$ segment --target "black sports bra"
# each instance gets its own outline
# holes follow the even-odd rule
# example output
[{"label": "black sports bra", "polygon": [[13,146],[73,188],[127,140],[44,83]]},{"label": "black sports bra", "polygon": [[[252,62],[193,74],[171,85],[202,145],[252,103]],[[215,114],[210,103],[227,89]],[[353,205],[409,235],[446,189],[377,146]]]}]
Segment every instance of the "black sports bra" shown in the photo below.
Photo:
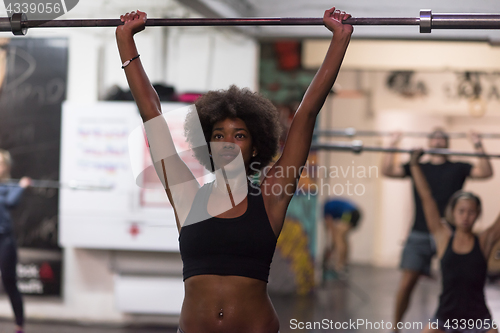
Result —
[{"label": "black sports bra", "polygon": [[[198,216],[200,209],[205,216],[209,216],[207,210],[208,200],[212,191],[213,183],[209,183],[200,188],[195,197],[192,207],[197,207],[196,211],[192,208],[187,217],[185,225],[181,229],[179,239],[180,251],[183,262],[183,279],[198,275],[232,275],[241,276],[268,281],[270,266],[275,250],[277,239],[271,226],[265,208],[260,188],[256,185],[249,184],[247,199],[247,211],[242,215],[235,218],[223,218],[211,217],[204,220]],[[189,221],[202,221],[190,224]]]},{"label": "black sports bra", "polygon": [[474,244],[473,248],[469,253],[463,254],[458,254],[453,251],[454,234],[450,239],[445,252],[441,260],[442,280],[442,291],[436,316],[440,320],[445,321],[449,319],[482,320],[492,318],[486,304],[484,293],[484,288],[487,276],[487,261],[481,249],[478,237],[474,235]]}]

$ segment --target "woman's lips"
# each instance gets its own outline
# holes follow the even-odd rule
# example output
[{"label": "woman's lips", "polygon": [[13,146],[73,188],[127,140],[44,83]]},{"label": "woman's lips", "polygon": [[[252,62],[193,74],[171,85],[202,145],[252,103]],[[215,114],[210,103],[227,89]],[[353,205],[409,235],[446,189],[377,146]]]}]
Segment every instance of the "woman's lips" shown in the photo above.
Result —
[{"label": "woman's lips", "polygon": [[236,158],[236,156],[239,154],[229,153],[222,153],[224,154],[219,154],[219,157],[223,160],[231,161]]}]

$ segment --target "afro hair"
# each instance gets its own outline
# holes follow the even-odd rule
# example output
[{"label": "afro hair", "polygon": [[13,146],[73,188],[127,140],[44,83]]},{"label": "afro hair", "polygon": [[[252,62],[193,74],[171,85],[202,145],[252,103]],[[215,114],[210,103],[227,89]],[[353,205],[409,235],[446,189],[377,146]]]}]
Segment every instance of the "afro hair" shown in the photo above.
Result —
[{"label": "afro hair", "polygon": [[[281,128],[277,109],[270,101],[259,94],[253,92],[246,88],[241,89],[232,84],[229,89],[225,90],[210,91],[196,100],[194,109],[187,115],[184,127],[186,140],[192,148],[194,142],[198,142],[201,134],[191,128],[198,128],[191,125],[199,118],[203,132],[204,140],[209,144],[211,137],[213,126],[218,122],[230,118],[238,118],[244,121],[249,131],[252,138],[252,145],[257,149],[258,154],[250,160],[250,164],[252,167],[248,169],[247,175],[251,176],[255,174],[260,170],[271,163],[279,149],[279,140],[281,132]],[[203,153],[198,149],[194,149],[194,154],[200,163],[202,163],[207,170],[212,170],[212,166],[207,164],[200,154]]]}]

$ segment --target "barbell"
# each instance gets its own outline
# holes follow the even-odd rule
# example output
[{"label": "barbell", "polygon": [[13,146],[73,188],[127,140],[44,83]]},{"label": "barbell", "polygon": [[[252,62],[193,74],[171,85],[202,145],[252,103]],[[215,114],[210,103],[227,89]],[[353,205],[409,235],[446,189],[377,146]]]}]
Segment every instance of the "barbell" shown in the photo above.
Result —
[{"label": "barbell", "polygon": [[[393,25],[402,26],[419,25],[421,33],[429,33],[434,29],[500,29],[500,14],[433,14],[431,10],[420,10],[420,17],[391,17],[387,18],[381,17],[363,17],[357,18],[353,17],[346,19],[344,23],[355,25]],[[290,26],[313,25],[323,25],[323,18],[167,18],[148,19],[145,26],[254,26],[275,25]],[[0,18],[0,32],[11,31],[15,35],[25,35],[30,28],[99,27],[115,27],[123,24],[120,19],[82,19],[60,20],[28,20],[26,13],[14,13],[11,18],[7,17]]]},{"label": "barbell", "polygon": [[[371,137],[386,136],[390,136],[395,132],[386,131],[364,130],[358,130],[352,127],[347,128],[340,128],[325,130],[318,130],[313,133],[318,136],[335,137]],[[433,133],[429,132],[403,131],[405,132],[401,132],[402,136],[411,137],[425,137],[427,138]],[[450,138],[467,138],[469,134],[461,132],[446,132],[446,135]],[[487,139],[500,139],[500,133],[478,133],[479,137]]]},{"label": "barbell", "polygon": [[[350,142],[313,143],[310,148],[313,150],[319,150],[350,151],[354,153],[360,153],[364,151],[393,153],[412,153],[413,149],[398,148],[388,147],[366,146],[363,145],[362,141],[358,140]],[[432,149],[424,149],[422,153],[427,154],[457,156],[479,157],[486,158],[500,158],[500,154],[484,154],[473,152],[456,151],[442,148],[434,148]]]},{"label": "barbell", "polygon": [[[82,181],[72,180],[66,183],[55,180],[43,180],[31,179],[30,187],[39,188],[48,188],[59,189],[66,188],[74,190],[93,190],[102,191],[111,190],[115,187],[113,185],[105,184],[99,184],[93,183],[86,181]],[[7,186],[18,186],[20,179],[11,179],[7,181],[0,182],[0,185]]]}]

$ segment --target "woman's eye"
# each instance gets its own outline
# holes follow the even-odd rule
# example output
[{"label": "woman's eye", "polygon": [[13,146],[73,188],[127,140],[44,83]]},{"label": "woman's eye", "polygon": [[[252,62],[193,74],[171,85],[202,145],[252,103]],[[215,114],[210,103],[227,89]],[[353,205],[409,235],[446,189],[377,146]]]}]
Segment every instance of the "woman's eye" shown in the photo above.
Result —
[{"label": "woman's eye", "polygon": [[222,137],[222,135],[220,134],[216,134],[212,137],[214,137],[214,139],[221,139]]},{"label": "woman's eye", "polygon": [[236,138],[240,138],[239,139],[246,137],[245,136],[244,134],[238,134],[237,133]]}]

